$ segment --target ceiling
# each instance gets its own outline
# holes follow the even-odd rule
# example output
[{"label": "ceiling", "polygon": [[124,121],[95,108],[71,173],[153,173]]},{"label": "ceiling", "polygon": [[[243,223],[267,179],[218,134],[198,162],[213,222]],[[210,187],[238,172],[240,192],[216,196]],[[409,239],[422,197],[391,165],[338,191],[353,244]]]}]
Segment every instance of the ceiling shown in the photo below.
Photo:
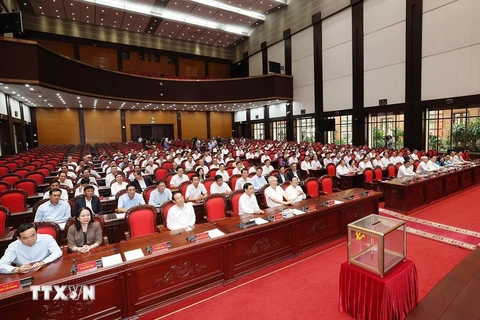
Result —
[{"label": "ceiling", "polygon": [[17,0],[22,11],[29,11],[39,15],[45,15],[51,17],[96,25],[100,27],[107,27],[148,34],[186,41],[196,42],[216,46],[233,47],[246,39],[255,27],[264,22],[267,15],[283,8],[287,7],[287,0],[74,0]]},{"label": "ceiling", "polygon": [[62,91],[56,90],[34,85],[24,84],[26,85],[14,84],[0,83],[0,91],[30,107],[63,108],[101,109],[124,110],[154,110],[161,111],[167,110],[174,111],[182,110],[189,111],[203,111],[232,112],[260,107],[266,105],[273,105],[288,102],[283,100],[260,101],[225,104],[181,104],[159,103],[140,103],[117,100],[111,100],[98,98],[82,95],[76,95]]}]

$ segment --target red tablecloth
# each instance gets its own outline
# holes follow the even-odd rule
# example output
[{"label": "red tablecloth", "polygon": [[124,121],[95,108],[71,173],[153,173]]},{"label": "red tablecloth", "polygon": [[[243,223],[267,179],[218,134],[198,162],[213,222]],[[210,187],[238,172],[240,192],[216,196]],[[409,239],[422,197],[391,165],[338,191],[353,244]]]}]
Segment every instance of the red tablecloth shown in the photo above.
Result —
[{"label": "red tablecloth", "polygon": [[339,305],[340,311],[348,314],[358,320],[374,320],[381,319],[389,320],[404,319],[413,309],[417,303],[418,297],[417,274],[415,265],[411,260],[407,260],[401,263],[387,273],[383,279],[376,275],[346,262],[341,265],[339,299]]}]

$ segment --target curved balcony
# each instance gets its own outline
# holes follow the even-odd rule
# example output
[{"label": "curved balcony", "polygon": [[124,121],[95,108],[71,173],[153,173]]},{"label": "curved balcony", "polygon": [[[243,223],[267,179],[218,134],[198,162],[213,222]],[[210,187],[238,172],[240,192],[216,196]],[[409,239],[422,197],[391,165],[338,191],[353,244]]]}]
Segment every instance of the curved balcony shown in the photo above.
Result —
[{"label": "curved balcony", "polygon": [[52,52],[34,41],[29,41],[5,38],[0,38],[0,60],[2,65],[0,69],[0,81],[15,84],[27,83],[40,85],[48,88],[65,91],[70,93],[119,100],[170,103],[225,103],[270,100],[276,99],[283,100],[293,100],[293,77],[283,75],[268,75],[245,78],[204,80],[187,80],[151,78],[127,74],[103,69],[74,60]]}]

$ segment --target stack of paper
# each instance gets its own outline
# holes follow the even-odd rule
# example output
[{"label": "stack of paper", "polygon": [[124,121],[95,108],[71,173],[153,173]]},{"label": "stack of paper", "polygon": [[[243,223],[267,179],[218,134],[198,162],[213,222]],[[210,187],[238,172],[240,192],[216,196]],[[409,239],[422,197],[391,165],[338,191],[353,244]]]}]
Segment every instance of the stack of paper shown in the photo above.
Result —
[{"label": "stack of paper", "polygon": [[112,255],[106,257],[102,257],[102,264],[104,268],[123,263],[123,260],[120,253]]},{"label": "stack of paper", "polygon": [[117,213],[116,215],[118,219],[124,219],[125,217],[125,213]]},{"label": "stack of paper", "polygon": [[297,209],[293,209],[293,214],[296,215],[300,215],[305,213],[306,212]]},{"label": "stack of paper", "polygon": [[256,221],[254,222],[258,225],[264,224],[269,222],[268,221],[262,218],[257,218],[249,220],[252,221]]},{"label": "stack of paper", "polygon": [[144,257],[143,251],[139,248],[137,249],[136,249],[124,252],[125,257],[126,261],[128,261]]},{"label": "stack of paper", "polygon": [[225,235],[225,234],[218,229],[215,229],[207,231],[210,238],[212,239]]}]

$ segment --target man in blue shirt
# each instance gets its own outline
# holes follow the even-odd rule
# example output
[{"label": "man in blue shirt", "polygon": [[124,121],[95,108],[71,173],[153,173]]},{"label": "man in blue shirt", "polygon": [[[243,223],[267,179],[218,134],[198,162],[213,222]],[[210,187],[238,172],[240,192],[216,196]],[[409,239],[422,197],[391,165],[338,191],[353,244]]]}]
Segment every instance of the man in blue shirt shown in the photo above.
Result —
[{"label": "man in blue shirt", "polygon": [[58,188],[53,188],[49,190],[49,196],[50,200],[39,206],[36,212],[34,221],[37,222],[46,221],[59,223],[63,223],[67,221],[71,216],[71,208],[68,202],[60,200],[61,195],[62,191]]},{"label": "man in blue shirt", "polygon": [[255,191],[259,191],[263,186],[267,184],[267,182],[265,178],[262,174],[263,174],[263,170],[262,167],[257,167],[256,171],[256,175],[251,178],[252,184],[254,187]]},{"label": "man in blue shirt", "polygon": [[10,244],[6,250],[4,255],[0,260],[0,273],[22,273],[33,272],[38,270],[62,256],[62,252],[58,245],[52,236],[44,234],[38,234],[36,226],[32,223],[25,223],[27,224],[22,224],[17,228],[18,239]]},{"label": "man in blue shirt", "polygon": [[132,207],[145,204],[145,202],[142,195],[136,193],[136,187],[132,184],[128,184],[126,188],[127,192],[127,193],[123,194],[118,200],[118,204],[117,211],[119,213],[124,213],[128,211],[128,209],[132,208]]},{"label": "man in blue shirt", "polygon": [[151,192],[148,204],[151,205],[155,206],[159,206],[168,201],[172,201],[172,194],[170,190],[171,189],[166,188],[166,184],[164,180],[159,180],[156,184],[157,188]]}]

